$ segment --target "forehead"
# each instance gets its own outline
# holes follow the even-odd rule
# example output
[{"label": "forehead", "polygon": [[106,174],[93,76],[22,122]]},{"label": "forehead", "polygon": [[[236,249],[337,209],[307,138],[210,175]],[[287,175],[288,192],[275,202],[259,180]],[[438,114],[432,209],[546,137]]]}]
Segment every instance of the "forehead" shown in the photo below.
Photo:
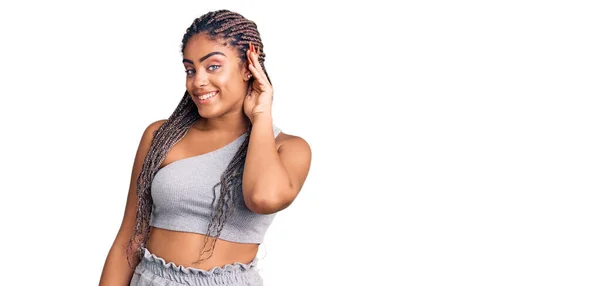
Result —
[{"label": "forehead", "polygon": [[213,39],[204,34],[196,34],[189,39],[183,52],[184,58],[196,62],[202,57],[212,52],[219,51],[226,55],[228,60],[235,60],[237,57],[237,50],[231,46],[228,42],[221,38],[217,38]]}]

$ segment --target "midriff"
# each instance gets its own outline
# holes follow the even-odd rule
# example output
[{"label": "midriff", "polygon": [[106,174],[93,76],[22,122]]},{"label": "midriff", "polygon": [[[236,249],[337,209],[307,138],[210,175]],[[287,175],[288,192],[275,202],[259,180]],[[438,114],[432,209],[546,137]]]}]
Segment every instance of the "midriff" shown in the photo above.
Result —
[{"label": "midriff", "polygon": [[[194,264],[200,257],[200,252],[205,241],[206,236],[201,234],[186,232],[173,231],[159,228],[151,227],[149,239],[146,244],[146,248],[152,253],[159,257],[163,258],[167,263],[172,262],[177,265],[205,270],[209,270],[215,267],[220,267],[237,262],[246,264],[251,262],[257,254],[259,248],[258,244],[238,243],[217,239],[211,257],[199,263]],[[206,245],[205,250],[210,250],[212,239],[208,238]],[[203,258],[207,257],[209,252],[203,254]]]}]

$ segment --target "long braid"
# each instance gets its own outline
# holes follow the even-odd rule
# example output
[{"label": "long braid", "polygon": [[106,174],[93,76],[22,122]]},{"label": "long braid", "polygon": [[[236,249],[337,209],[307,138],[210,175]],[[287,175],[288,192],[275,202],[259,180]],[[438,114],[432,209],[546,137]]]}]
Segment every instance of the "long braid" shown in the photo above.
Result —
[{"label": "long braid", "polygon": [[133,260],[132,253],[134,245],[136,248],[137,259],[143,257],[142,249],[149,237],[150,226],[149,225],[153,202],[150,193],[152,181],[161,164],[168,152],[178,141],[182,139],[189,129],[189,128],[199,117],[197,110],[195,110],[193,102],[187,92],[186,92],[174,112],[160,128],[154,132],[152,142],[143,164],[141,172],[136,182],[138,201],[138,205],[134,230],[127,247],[127,256],[130,266],[137,264],[138,260]]},{"label": "long braid", "polygon": [[[153,203],[150,192],[153,179],[161,164],[173,146],[182,139],[196,120],[200,118],[197,108],[187,91],[173,113],[161,127],[154,132],[154,136],[137,181],[138,206],[134,230],[126,250],[129,265],[132,269],[143,256],[142,248],[149,238],[151,213]],[[206,14],[194,20],[183,36],[181,52],[183,52],[190,38],[197,34],[204,33],[212,39],[225,39],[232,47],[236,48],[242,65],[247,64],[246,53],[249,47],[249,43],[260,49],[259,62],[269,81],[271,82],[264,65],[265,56],[261,38],[255,23],[245,18],[240,14],[226,10],[217,10]],[[241,198],[242,175],[250,137],[251,125],[246,132],[246,138],[222,175],[219,182],[213,188],[213,200],[211,206],[211,216],[198,262],[202,261],[211,257],[216,241],[233,210],[233,203]],[[248,82],[251,86],[254,77]],[[202,258],[208,252],[208,257]],[[136,255],[132,256],[135,249]],[[207,244],[211,246],[206,249]]]}]

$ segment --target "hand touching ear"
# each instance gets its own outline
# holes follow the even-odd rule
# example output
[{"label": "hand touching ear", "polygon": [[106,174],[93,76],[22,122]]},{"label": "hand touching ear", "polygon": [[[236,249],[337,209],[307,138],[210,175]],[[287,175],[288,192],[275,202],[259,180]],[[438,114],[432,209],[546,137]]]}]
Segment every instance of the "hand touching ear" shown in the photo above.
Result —
[{"label": "hand touching ear", "polygon": [[268,80],[267,76],[260,65],[258,56],[260,51],[256,52],[251,42],[250,47],[247,52],[248,64],[248,68],[250,71],[253,79],[251,79],[251,90],[244,100],[244,111],[252,123],[254,121],[255,116],[260,116],[264,115],[271,116],[271,112],[273,93],[272,87]]}]

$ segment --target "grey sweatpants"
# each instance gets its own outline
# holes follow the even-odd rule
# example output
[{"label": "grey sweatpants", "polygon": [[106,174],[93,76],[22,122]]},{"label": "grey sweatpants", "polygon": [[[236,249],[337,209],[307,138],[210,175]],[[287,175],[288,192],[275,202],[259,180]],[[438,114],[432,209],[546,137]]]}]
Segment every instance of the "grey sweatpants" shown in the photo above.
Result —
[{"label": "grey sweatpants", "polygon": [[144,249],[144,257],[135,269],[130,286],[141,286],[154,285],[159,286],[192,285],[213,286],[217,285],[228,286],[263,286],[263,281],[256,268],[257,262],[256,258],[249,264],[238,263],[214,268],[209,271],[189,267],[179,266],[171,262],[167,264],[164,259],[157,256]]}]

